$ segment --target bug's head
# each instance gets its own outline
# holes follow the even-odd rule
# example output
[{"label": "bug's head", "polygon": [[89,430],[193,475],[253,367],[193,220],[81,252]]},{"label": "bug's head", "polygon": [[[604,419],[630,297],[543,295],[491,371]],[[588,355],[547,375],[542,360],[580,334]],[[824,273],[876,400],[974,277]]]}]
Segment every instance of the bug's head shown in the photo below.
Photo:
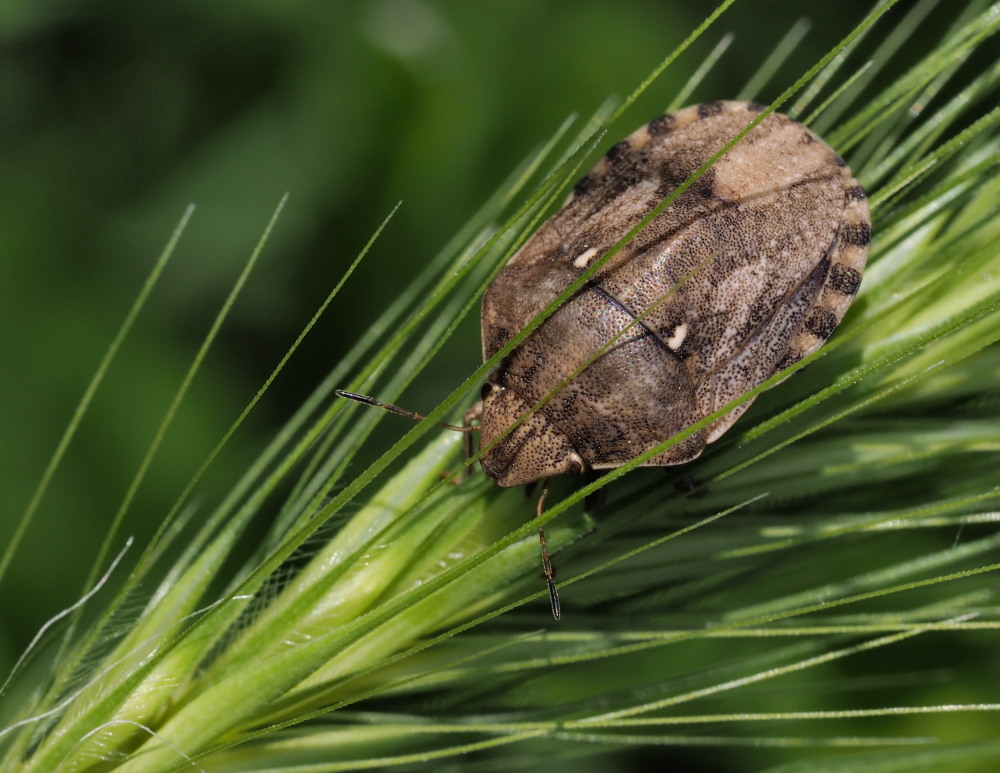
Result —
[{"label": "bug's head", "polygon": [[531,411],[530,406],[512,390],[487,381],[482,390],[482,412],[480,428],[480,447],[485,450],[480,460],[485,473],[501,486],[519,486],[556,475],[581,475],[585,469],[585,463],[566,435],[548,421],[540,411]]}]

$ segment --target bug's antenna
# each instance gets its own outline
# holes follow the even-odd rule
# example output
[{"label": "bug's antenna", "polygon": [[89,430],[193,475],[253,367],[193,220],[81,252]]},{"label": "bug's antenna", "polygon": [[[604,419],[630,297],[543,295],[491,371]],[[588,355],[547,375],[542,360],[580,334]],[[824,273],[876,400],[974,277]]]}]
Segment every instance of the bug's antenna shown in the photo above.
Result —
[{"label": "bug's antenna", "polygon": [[[555,620],[559,620],[561,616],[561,608],[557,589],[554,579],[554,573],[547,548],[544,527],[540,526],[538,530],[543,569],[548,589],[552,614]],[[536,509],[536,517],[541,517],[544,501],[548,492],[548,479],[543,482],[541,492]]]},{"label": "bug's antenna", "polygon": [[[381,402],[371,397],[342,390],[335,390],[335,394],[340,397],[352,400],[368,405],[380,408],[392,413],[418,421],[425,419],[424,415],[402,408],[394,404]],[[453,425],[442,422],[435,422],[436,425],[445,429],[467,433],[477,431],[480,427],[468,425],[461,426]]]}]

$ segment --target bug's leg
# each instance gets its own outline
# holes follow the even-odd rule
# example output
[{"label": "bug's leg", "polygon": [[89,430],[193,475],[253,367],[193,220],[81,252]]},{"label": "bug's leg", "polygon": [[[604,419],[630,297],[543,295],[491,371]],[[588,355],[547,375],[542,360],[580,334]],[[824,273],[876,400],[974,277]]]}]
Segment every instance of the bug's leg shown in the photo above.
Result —
[{"label": "bug's leg", "polygon": [[[548,551],[544,529],[541,525],[538,530],[543,569],[548,589],[552,614],[555,620],[559,620],[561,616],[561,608],[558,594],[554,578],[554,573]],[[542,490],[536,508],[536,517],[541,517],[544,501],[548,492],[548,483],[546,479],[542,485]]]},{"label": "bug's leg", "polygon": [[[478,430],[482,415],[483,403],[480,401],[470,407],[465,413],[463,417],[463,426],[470,429],[466,432],[463,441],[464,460],[467,462],[471,459],[474,453],[472,436],[474,434],[472,430]],[[473,465],[467,465],[465,472],[466,476],[470,478],[473,473]]]}]

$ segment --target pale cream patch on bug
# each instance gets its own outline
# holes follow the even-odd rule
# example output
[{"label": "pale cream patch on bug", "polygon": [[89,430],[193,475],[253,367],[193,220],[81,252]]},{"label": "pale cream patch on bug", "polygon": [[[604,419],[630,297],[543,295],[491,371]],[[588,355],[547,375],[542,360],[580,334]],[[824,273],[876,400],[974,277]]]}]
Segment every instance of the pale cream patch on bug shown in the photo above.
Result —
[{"label": "pale cream patch on bug", "polygon": [[585,269],[594,258],[598,256],[598,250],[595,248],[589,248],[575,258],[573,262],[574,267],[581,269]]},{"label": "pale cream patch on bug", "polygon": [[688,324],[683,323],[675,327],[671,336],[664,341],[670,349],[674,351],[679,350],[687,336],[688,330]]}]

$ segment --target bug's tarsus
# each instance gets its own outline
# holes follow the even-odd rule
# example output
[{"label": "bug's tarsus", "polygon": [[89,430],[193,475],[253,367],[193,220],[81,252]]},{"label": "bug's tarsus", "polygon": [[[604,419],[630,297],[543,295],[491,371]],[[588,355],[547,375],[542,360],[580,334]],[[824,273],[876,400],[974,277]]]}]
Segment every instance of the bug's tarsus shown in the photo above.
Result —
[{"label": "bug's tarsus", "polygon": [[[426,416],[403,408],[394,404],[381,402],[369,396],[342,390],[335,390],[335,394],[340,397],[383,409],[389,412],[409,418],[416,421],[424,420]],[[438,426],[449,430],[469,433],[478,430],[478,426],[468,425],[459,426],[440,422],[433,422]]]},{"label": "bug's tarsus", "polygon": [[[552,614],[554,619],[559,620],[561,616],[561,607],[557,589],[554,578],[554,573],[548,551],[544,529],[541,525],[538,530],[542,559],[543,570],[548,589]],[[541,517],[544,501],[548,492],[548,483],[546,479],[542,485],[542,490],[536,508],[536,517]]]}]

